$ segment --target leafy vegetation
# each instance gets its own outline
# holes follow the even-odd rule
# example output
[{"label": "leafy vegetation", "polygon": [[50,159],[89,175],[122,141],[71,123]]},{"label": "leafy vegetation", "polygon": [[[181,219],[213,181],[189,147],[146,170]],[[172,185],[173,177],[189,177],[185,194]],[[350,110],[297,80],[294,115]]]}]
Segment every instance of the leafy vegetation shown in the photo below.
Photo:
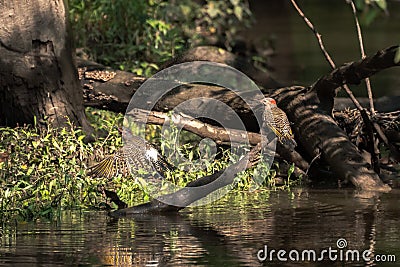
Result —
[{"label": "leafy vegetation", "polygon": [[365,25],[369,25],[370,24],[375,20],[383,13],[388,14],[387,5],[387,4],[386,0],[354,0],[355,4],[357,8],[360,12],[361,14],[360,18],[360,22]]},{"label": "leafy vegetation", "polygon": [[40,130],[35,126],[29,126],[13,128],[0,128],[1,141],[0,146],[0,151],[7,154],[7,158],[0,163],[0,205],[4,216],[11,212],[19,214],[22,218],[32,218],[36,216],[51,216],[57,208],[71,208],[95,205],[98,201],[97,186],[103,181],[92,179],[86,176],[85,170],[90,160],[101,157],[105,154],[113,153],[123,143],[114,126],[121,117],[116,115],[112,120],[101,118],[101,123],[96,111],[89,111],[88,116],[97,121],[99,127],[109,131],[109,135],[105,138],[101,139],[94,143],[88,144],[83,143],[85,136],[83,132],[72,125],[67,129],[57,130],[49,127]]},{"label": "leafy vegetation", "polygon": [[[109,134],[91,143],[86,143],[84,133],[78,128],[71,124],[68,128],[57,130],[50,127],[40,130],[35,125],[13,128],[0,128],[0,154],[7,155],[0,163],[0,206],[2,211],[0,218],[5,219],[15,215],[23,219],[33,219],[39,217],[46,217],[51,218],[63,209],[86,208],[101,208],[106,201],[99,191],[99,186],[104,185],[107,189],[115,190],[121,199],[129,205],[137,204],[149,200],[148,189],[141,186],[136,176],[129,179],[119,176],[109,181],[102,177],[95,178],[87,176],[86,171],[87,167],[102,159],[106,155],[115,153],[123,144],[119,129],[123,121],[123,115],[89,108],[85,112],[98,131],[107,131]],[[230,160],[236,160],[230,151],[220,150],[218,161],[203,155],[210,153],[197,144],[197,140],[189,133],[183,134],[186,140],[193,140],[177,148],[173,148],[173,140],[157,138],[161,128],[151,125],[147,130],[150,134],[145,136],[157,141],[157,146],[161,147],[163,152],[167,149],[176,149],[185,159],[173,173],[168,174],[168,178],[180,186],[200,177],[225,168],[230,164]],[[251,188],[252,175],[258,175],[265,178],[265,186],[276,189],[273,178],[277,171],[271,170],[265,166],[255,170],[248,170],[238,175],[235,188],[239,190],[247,190]],[[288,180],[284,187],[292,185],[292,181]],[[177,131],[172,126],[170,135]]]},{"label": "leafy vegetation", "polygon": [[[121,199],[129,205],[134,205],[149,199],[149,188],[144,188],[140,183],[138,177],[127,179],[120,176],[111,179],[89,177],[86,173],[88,167],[108,155],[115,153],[123,144],[119,130],[123,121],[123,115],[87,108],[86,113],[96,130],[108,134],[91,143],[87,143],[83,131],[72,124],[61,130],[50,127],[39,129],[36,125],[11,128],[0,128],[0,220],[6,220],[16,215],[24,220],[42,217],[51,218],[63,209],[88,208],[101,208],[106,201],[98,189],[105,184],[106,189],[115,190]],[[137,0],[133,1],[69,0],[70,14],[76,46],[83,48],[90,58],[106,65],[148,76],[158,70],[159,65],[190,46],[203,43],[214,36],[223,36],[227,49],[233,44],[235,35],[241,26],[250,26],[251,16],[246,0],[235,0],[225,1],[209,0],[202,6],[197,1],[185,0],[181,1]],[[150,126],[145,129],[148,137],[164,152],[173,151],[186,159],[172,163],[179,164],[178,170],[168,174],[168,178],[181,187],[193,180],[225,168],[238,159],[228,150],[219,150],[217,161],[212,156],[211,151],[202,149],[197,136],[187,133],[183,134],[181,146],[176,147],[176,142],[167,138],[160,138],[160,127]],[[252,176],[261,177],[266,188],[277,188],[274,178],[277,172],[262,163],[257,169],[247,170],[239,174],[236,179],[235,188],[239,190],[253,189]],[[293,170],[289,170],[289,178],[284,183],[283,188],[288,188],[294,183],[289,179]],[[173,136],[177,130],[173,126],[167,134]],[[136,131],[145,130],[137,128]]]},{"label": "leafy vegetation", "polygon": [[227,1],[209,0],[202,6],[197,1],[189,0],[173,1],[151,0],[129,0],[111,1],[93,0],[89,1],[79,0],[69,0],[69,6],[72,29],[77,47],[81,47],[93,60],[115,68],[131,71],[141,75],[149,76],[159,69],[159,65],[170,59],[180,52],[194,45],[204,43],[206,39],[215,36],[224,36],[224,42],[229,49],[234,36],[240,28],[250,25],[251,20],[249,8],[246,0],[233,0]]}]

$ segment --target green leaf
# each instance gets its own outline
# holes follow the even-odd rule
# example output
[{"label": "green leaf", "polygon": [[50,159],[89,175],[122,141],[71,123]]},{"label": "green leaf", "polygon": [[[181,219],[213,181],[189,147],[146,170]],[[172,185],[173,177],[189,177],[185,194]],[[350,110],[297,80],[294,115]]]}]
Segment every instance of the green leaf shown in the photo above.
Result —
[{"label": "green leaf", "polygon": [[32,141],[32,144],[35,149],[39,146],[40,142],[40,140],[36,141]]},{"label": "green leaf", "polygon": [[357,9],[359,10],[363,10],[365,5],[365,4],[364,0],[356,0],[355,3]]},{"label": "green leaf", "polygon": [[31,175],[36,166],[35,164],[32,164],[29,168],[26,174],[27,176]]},{"label": "green leaf", "polygon": [[52,192],[53,187],[56,187],[57,180],[55,179],[54,179],[50,181],[49,186],[49,192]]},{"label": "green leaf", "polygon": [[210,2],[212,3],[209,3],[207,11],[208,15],[212,18],[215,18],[218,14],[218,9],[216,8],[215,7],[214,3]]},{"label": "green leaf", "polygon": [[288,178],[291,176],[294,171],[295,167],[294,164],[291,164],[291,165],[288,170]]},{"label": "green leaf", "polygon": [[400,45],[397,49],[397,51],[394,58],[394,62],[395,64],[399,64],[400,62]]},{"label": "green leaf", "polygon": [[387,10],[387,4],[386,0],[375,0],[375,2],[378,6],[380,8],[385,11]]},{"label": "green leaf", "polygon": [[11,191],[8,187],[4,192],[4,198],[7,199],[11,196]]},{"label": "green leaf", "polygon": [[234,9],[235,16],[237,17],[239,21],[241,21],[243,17],[242,14],[243,16],[243,11],[241,7],[239,6],[235,6]]},{"label": "green leaf", "polygon": [[369,10],[366,14],[365,12],[364,21],[364,22],[366,25],[370,25],[374,19],[378,16],[379,12],[379,10],[377,9],[373,9]]},{"label": "green leaf", "polygon": [[44,216],[50,214],[52,212],[52,208],[51,207],[47,207],[47,208],[41,211],[40,214],[42,216]]},{"label": "green leaf", "polygon": [[50,138],[51,134],[48,134],[43,138],[42,139],[43,142],[48,142],[49,140],[49,136]]},{"label": "green leaf", "polygon": [[182,5],[180,6],[182,14],[186,17],[188,17],[190,14],[192,10],[191,10],[190,6],[186,5]]},{"label": "green leaf", "polygon": [[54,139],[53,142],[53,146],[57,148],[58,150],[62,151],[62,150],[57,141]]}]

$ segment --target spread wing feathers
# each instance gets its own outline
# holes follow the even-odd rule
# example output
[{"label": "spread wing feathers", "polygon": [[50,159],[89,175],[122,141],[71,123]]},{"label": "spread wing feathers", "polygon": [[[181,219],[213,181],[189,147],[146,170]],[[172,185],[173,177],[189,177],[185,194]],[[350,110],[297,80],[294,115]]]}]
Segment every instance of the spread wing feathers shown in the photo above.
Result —
[{"label": "spread wing feathers", "polygon": [[97,177],[103,177],[110,178],[120,175],[124,176],[129,176],[131,167],[134,170],[144,170],[148,172],[152,172],[155,170],[164,177],[166,172],[174,169],[158,151],[151,145],[141,138],[136,136],[131,136],[126,144],[115,154],[107,157],[100,162],[89,169],[89,175]]},{"label": "spread wing feathers", "polygon": [[88,175],[95,177],[102,177],[111,178],[119,175],[120,174],[123,176],[128,176],[130,172],[129,167],[127,164],[122,150],[120,150],[114,155],[112,155],[107,157],[97,164],[89,168],[89,172]]},{"label": "spread wing feathers", "polygon": [[293,148],[297,146],[297,144],[294,139],[294,136],[291,129],[290,124],[286,115],[282,110],[276,107],[272,107],[271,110],[272,119],[271,116],[268,120],[267,116],[264,116],[264,121],[267,125],[274,133],[277,137],[279,142],[280,142],[289,146]]}]

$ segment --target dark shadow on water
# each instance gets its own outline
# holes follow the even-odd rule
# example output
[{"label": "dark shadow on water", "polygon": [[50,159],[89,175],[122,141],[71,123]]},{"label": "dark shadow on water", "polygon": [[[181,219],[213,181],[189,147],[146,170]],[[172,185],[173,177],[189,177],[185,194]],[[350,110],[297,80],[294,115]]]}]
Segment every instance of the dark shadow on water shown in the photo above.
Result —
[{"label": "dark shadow on water", "polygon": [[[302,266],[306,262],[278,261],[275,254],[272,262],[268,259],[262,264],[257,258],[258,251],[267,245],[268,250],[314,250],[318,253],[323,249],[332,248],[337,250],[337,239],[344,238],[347,243],[346,249],[363,251],[368,249],[377,254],[394,254],[399,260],[400,232],[397,221],[400,216],[400,191],[396,190],[387,194],[379,195],[361,195],[349,190],[312,190],[299,188],[289,192],[271,192],[265,191],[228,194],[225,198],[205,207],[188,208],[177,214],[168,216],[144,215],[128,218],[116,219],[108,217],[105,212],[63,212],[59,222],[53,223],[40,221],[7,226],[2,232],[0,251],[0,266],[51,266],[68,265],[99,266],[250,266]],[[325,262],[308,262],[306,266],[369,266],[365,261],[351,262]],[[378,266],[396,266],[395,264],[379,263]]]},{"label": "dark shadow on water", "polygon": [[[272,74],[275,79],[282,83],[291,85],[295,84],[307,86],[311,84],[331,70],[321,52],[317,42],[315,36],[296,12],[289,1],[273,0],[250,0],[250,7],[255,16],[256,22],[250,29],[241,33],[243,39],[254,44],[261,49],[269,41],[275,49],[275,55],[267,60],[275,70]],[[313,0],[299,0],[296,1],[306,15],[312,22],[322,36],[326,48],[338,66],[348,62],[360,59],[359,47],[351,10],[345,1],[327,1]],[[380,16],[368,26],[362,25],[364,44],[367,55],[371,55],[382,49],[398,44],[398,27],[400,19],[400,2],[395,0],[388,0],[389,16]],[[371,80],[375,97],[390,95],[400,95],[399,68],[392,68],[373,76]],[[356,96],[366,96],[365,85],[351,87]]]}]

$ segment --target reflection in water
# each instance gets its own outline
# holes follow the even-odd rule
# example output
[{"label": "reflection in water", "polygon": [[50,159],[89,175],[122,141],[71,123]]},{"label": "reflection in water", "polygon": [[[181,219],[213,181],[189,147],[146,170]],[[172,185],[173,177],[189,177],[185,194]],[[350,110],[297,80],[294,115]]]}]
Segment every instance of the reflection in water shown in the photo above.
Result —
[{"label": "reflection in water", "polygon": [[[260,263],[256,256],[258,251],[267,245],[269,249],[301,250],[312,249],[318,251],[329,247],[336,248],[336,241],[340,238],[345,238],[347,242],[347,249],[370,250],[375,254],[395,254],[399,260],[400,231],[398,227],[400,208],[399,191],[372,197],[355,196],[353,192],[340,190],[330,191],[300,189],[292,192],[264,192],[236,194],[231,193],[223,199],[209,206],[186,209],[179,214],[171,216],[141,215],[132,218],[114,219],[109,217],[103,212],[64,212],[58,222],[49,222],[21,223],[6,226],[1,230],[0,265],[17,265],[21,266],[44,265],[48,266],[57,265],[124,266],[185,266],[189,265],[212,266],[252,266],[271,265],[271,261]],[[359,266],[374,265],[375,263],[354,262],[348,263],[339,262],[333,265]],[[307,264],[311,266],[321,266],[322,262]],[[292,262],[285,262],[286,266],[297,265]],[[275,258],[273,265],[282,266]]]},{"label": "reflection in water", "polygon": [[[262,47],[267,40],[273,43],[275,53],[273,57],[269,59],[271,65],[274,69],[273,75],[279,81],[290,85],[297,84],[308,86],[315,82],[319,78],[331,70],[321,52],[315,37],[291,5],[290,1],[274,0],[250,0],[250,6],[255,15],[256,23],[251,29],[242,33],[244,39],[253,42]],[[354,24],[354,18],[348,5],[343,1],[298,0],[297,2],[305,14],[313,23],[322,36],[326,48],[338,66],[348,62],[360,59],[359,47]],[[364,43],[367,55],[372,55],[382,49],[399,44],[400,0],[389,0],[387,5],[391,16],[380,16],[369,26],[362,25]],[[374,75],[371,80],[375,97],[387,95],[400,95],[399,68],[392,68]],[[365,86],[355,86],[351,88],[357,96],[366,96]]]}]

